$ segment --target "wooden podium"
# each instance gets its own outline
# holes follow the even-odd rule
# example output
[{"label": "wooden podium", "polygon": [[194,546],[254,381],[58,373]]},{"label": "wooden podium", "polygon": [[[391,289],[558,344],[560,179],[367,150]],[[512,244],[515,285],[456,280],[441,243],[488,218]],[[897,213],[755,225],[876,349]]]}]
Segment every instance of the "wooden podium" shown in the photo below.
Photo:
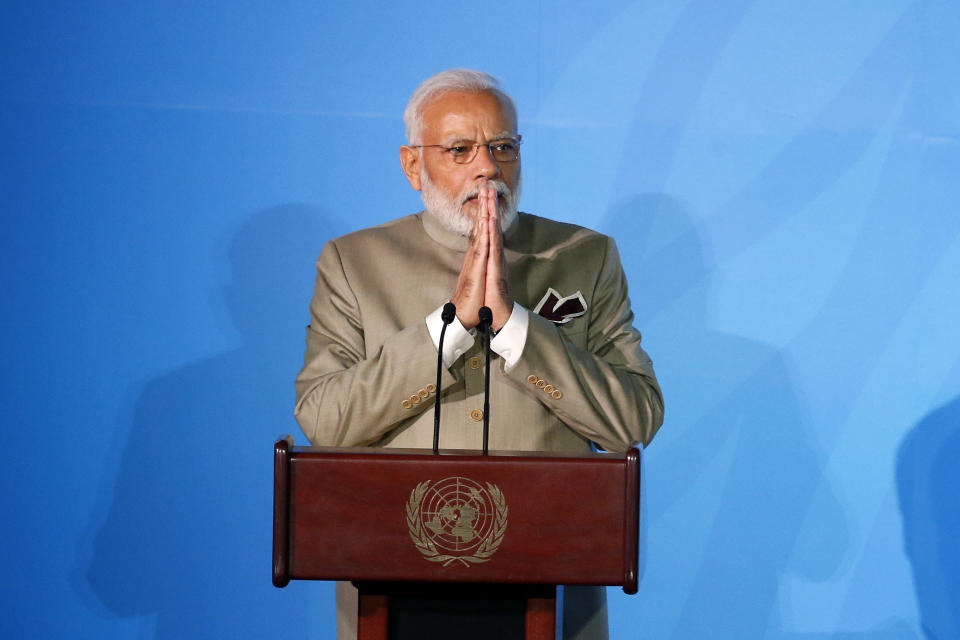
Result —
[{"label": "wooden podium", "polygon": [[389,449],[294,447],[289,436],[275,443],[273,584],[282,588],[292,579],[353,581],[360,590],[358,640],[435,636],[419,626],[431,620],[458,628],[442,635],[463,638],[465,618],[478,637],[491,637],[481,629],[488,611],[497,639],[547,640],[558,637],[558,585],[621,585],[626,593],[637,592],[639,511],[640,453],[635,446],[620,454],[571,455],[555,453],[493,452],[487,457],[474,452]]}]

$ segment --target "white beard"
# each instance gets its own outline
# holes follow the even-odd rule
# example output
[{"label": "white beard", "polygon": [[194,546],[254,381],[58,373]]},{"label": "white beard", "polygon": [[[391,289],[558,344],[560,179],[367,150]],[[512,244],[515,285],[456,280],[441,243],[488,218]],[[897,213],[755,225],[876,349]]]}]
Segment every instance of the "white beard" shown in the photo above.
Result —
[{"label": "white beard", "polygon": [[[431,181],[424,166],[420,171],[421,189],[421,196],[426,213],[432,216],[445,228],[462,236],[469,236],[473,228],[474,222],[473,218],[463,210],[463,206],[468,199],[478,195],[478,186],[474,186],[455,197],[450,197]],[[502,180],[490,180],[489,182],[498,192],[497,207],[501,222],[501,229],[507,229],[512,224],[517,215],[522,183],[521,177],[518,171],[515,187],[512,192]]]}]

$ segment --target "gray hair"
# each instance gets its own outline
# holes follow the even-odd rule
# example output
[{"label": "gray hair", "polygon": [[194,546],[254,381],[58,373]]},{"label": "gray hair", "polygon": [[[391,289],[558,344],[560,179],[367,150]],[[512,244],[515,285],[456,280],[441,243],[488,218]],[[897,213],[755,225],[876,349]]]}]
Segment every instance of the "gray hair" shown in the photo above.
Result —
[{"label": "gray hair", "polygon": [[489,92],[498,98],[516,123],[517,113],[513,99],[501,89],[498,80],[487,73],[466,69],[452,69],[437,73],[423,81],[411,96],[404,113],[407,141],[412,145],[422,129],[422,111],[427,102],[443,93],[455,91],[482,92]]}]

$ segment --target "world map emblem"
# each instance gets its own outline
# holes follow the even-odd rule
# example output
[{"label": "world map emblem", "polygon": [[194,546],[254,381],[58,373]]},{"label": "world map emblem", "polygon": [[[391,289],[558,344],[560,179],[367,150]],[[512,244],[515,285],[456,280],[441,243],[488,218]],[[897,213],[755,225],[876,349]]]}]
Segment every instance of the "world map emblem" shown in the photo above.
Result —
[{"label": "world map emblem", "polygon": [[442,563],[445,567],[454,561],[467,566],[488,561],[502,543],[507,526],[508,508],[503,494],[495,484],[487,482],[483,485],[467,477],[455,476],[432,483],[428,480],[420,483],[411,491],[406,507],[406,517],[410,536],[417,549],[428,561]]}]

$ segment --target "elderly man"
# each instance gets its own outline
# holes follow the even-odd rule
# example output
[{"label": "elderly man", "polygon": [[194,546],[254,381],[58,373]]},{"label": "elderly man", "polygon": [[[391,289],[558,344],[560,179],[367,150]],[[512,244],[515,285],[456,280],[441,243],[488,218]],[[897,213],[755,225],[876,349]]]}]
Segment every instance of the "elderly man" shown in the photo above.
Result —
[{"label": "elderly man", "polygon": [[[433,435],[432,397],[439,392],[443,400],[441,448],[476,449],[481,447],[483,412],[483,345],[476,329],[480,307],[492,310],[490,448],[496,450],[590,451],[593,443],[607,450],[622,450],[635,441],[648,444],[662,422],[663,403],[650,360],[640,345],[614,241],[593,231],[516,211],[521,189],[520,139],[514,102],[487,73],[453,69],[428,78],[411,97],[404,116],[409,144],[400,148],[400,164],[411,186],[421,192],[425,211],[330,241],[319,256],[304,367],[297,378],[296,417],[314,445],[430,447]],[[565,593],[564,638],[607,638],[603,589],[571,588]],[[338,637],[355,635],[355,595],[346,584],[338,586]],[[444,302],[454,302],[457,316],[447,331],[442,354],[444,366],[439,390],[433,385]]]}]

